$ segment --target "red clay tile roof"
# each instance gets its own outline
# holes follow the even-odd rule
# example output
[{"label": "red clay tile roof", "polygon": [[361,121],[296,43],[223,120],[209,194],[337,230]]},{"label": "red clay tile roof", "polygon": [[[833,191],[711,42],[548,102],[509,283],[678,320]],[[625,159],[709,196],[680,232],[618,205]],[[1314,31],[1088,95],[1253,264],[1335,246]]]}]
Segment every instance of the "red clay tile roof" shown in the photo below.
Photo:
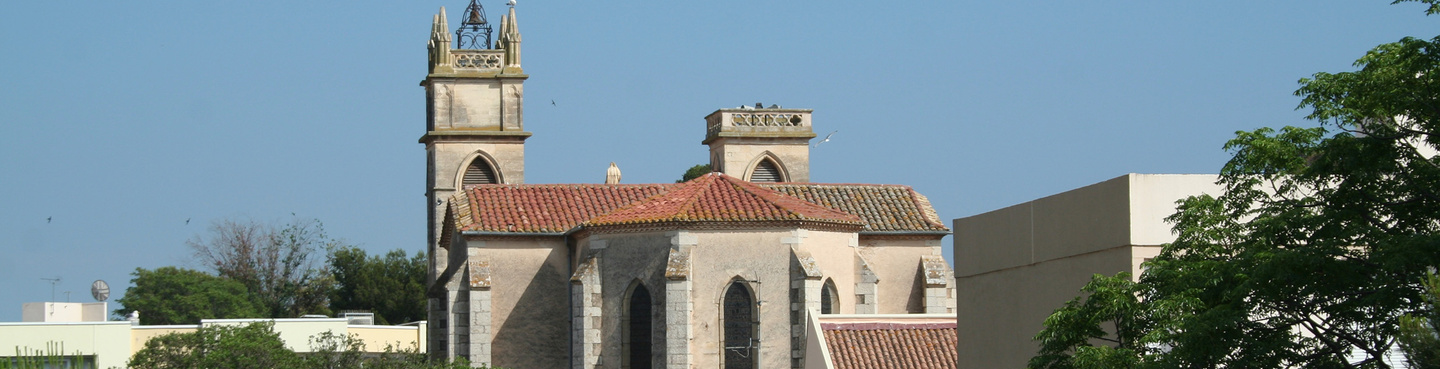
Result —
[{"label": "red clay tile roof", "polygon": [[956,368],[958,360],[956,323],[820,323],[835,369],[866,368]]},{"label": "red clay tile roof", "polygon": [[895,232],[948,232],[925,197],[906,186],[862,184],[819,184],[801,183],[755,184],[719,174],[705,176],[684,184],[614,184],[471,185],[466,187],[451,199],[455,230],[464,231],[534,233],[562,233],[583,225],[603,225],[674,220],[693,221],[804,220],[850,223],[858,221],[865,226],[862,231]]},{"label": "red clay tile roof", "polygon": [[897,185],[782,183],[757,185],[816,204],[860,216],[866,223],[864,231],[879,232],[910,231],[923,231],[948,232],[949,230],[939,218],[927,198],[907,186]]},{"label": "red clay tile roof", "polygon": [[621,207],[668,191],[682,185],[678,184],[639,184],[635,185],[619,184],[612,185],[596,184],[556,184],[552,185],[481,185],[467,186],[462,193],[453,198],[451,202],[462,201],[468,205],[468,214],[461,214],[456,227],[461,231],[476,231],[530,233],[556,233],[565,232],[588,220]]},{"label": "red clay tile roof", "polygon": [[806,221],[861,225],[862,219],[851,214],[818,205],[757,186],[752,183],[719,173],[711,173],[684,183],[683,187],[627,206],[587,221],[583,225],[592,226],[668,222],[779,221]]}]

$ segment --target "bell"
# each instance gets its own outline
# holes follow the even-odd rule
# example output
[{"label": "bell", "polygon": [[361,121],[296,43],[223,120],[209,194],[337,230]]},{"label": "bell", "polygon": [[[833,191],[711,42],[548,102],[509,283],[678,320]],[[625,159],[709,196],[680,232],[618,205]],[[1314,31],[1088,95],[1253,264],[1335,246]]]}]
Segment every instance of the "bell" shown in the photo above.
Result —
[{"label": "bell", "polygon": [[472,9],[469,15],[469,19],[466,23],[482,24],[486,23],[481,19],[478,10],[472,8]]}]

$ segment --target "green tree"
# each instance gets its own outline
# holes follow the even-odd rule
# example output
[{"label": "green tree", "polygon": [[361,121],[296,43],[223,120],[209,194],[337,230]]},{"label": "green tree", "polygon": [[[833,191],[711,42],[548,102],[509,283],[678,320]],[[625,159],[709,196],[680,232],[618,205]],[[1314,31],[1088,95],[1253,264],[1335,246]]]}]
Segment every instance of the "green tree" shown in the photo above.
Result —
[{"label": "green tree", "polygon": [[712,172],[713,170],[710,164],[699,164],[701,165],[696,165],[690,168],[682,175],[682,179],[675,181],[678,183],[686,182]]},{"label": "green tree", "polygon": [[304,362],[302,368],[325,369],[355,368],[378,369],[467,369],[472,367],[462,357],[452,362],[430,362],[424,354],[412,349],[398,349],[393,346],[387,346],[379,354],[367,353],[365,343],[355,335],[338,335],[326,330],[310,338],[311,351],[303,356]]},{"label": "green tree", "polygon": [[327,298],[334,282],[318,255],[322,250],[343,247],[345,243],[327,237],[320,221],[296,219],[282,226],[274,226],[253,221],[241,221],[226,219],[215,222],[209,229],[208,237],[195,237],[187,242],[201,263],[214,270],[217,275],[234,280],[242,284],[265,307],[262,312],[265,317],[295,317],[305,314],[329,314]]},{"label": "green tree", "polygon": [[201,319],[261,317],[263,309],[243,285],[235,281],[198,271],[173,267],[163,267],[152,270],[137,268],[133,274],[132,285],[118,301],[125,309],[117,309],[114,313],[122,315],[130,311],[140,311],[142,322],[149,324],[197,324]]},{"label": "green tree", "polygon": [[287,347],[268,321],[244,325],[222,325],[202,326],[197,331],[186,333],[172,333],[153,338],[131,357],[128,367],[140,369],[181,368],[285,368],[308,369],[453,369],[471,368],[466,361],[428,363],[424,355],[409,349],[397,349],[389,345],[380,353],[368,352],[363,341],[354,335],[338,335],[328,331],[309,337],[310,351],[300,355]]},{"label": "green tree", "polygon": [[131,357],[128,366],[135,369],[185,368],[236,369],[269,368],[296,368],[303,364],[301,357],[287,348],[270,323],[262,322],[240,326],[230,325],[217,325],[201,326],[197,331],[188,333],[171,333],[153,338]]},{"label": "green tree", "polygon": [[1423,284],[1425,291],[1422,296],[1426,302],[1424,308],[1413,314],[1402,315],[1399,322],[1399,332],[1398,341],[1411,367],[1416,368],[1435,368],[1440,367],[1440,277],[1431,271],[1426,277]]},{"label": "green tree", "polygon": [[342,247],[331,250],[327,259],[337,285],[330,295],[330,307],[332,311],[351,310],[368,310],[374,313],[378,324],[397,324],[425,319],[427,312],[425,291],[427,259],[422,251],[408,258],[403,250],[392,250],[384,256],[368,256],[365,251],[352,247]]},{"label": "green tree", "polygon": [[[1044,348],[1030,365],[1041,368],[1140,367],[1224,367],[1389,368],[1382,358],[1395,344],[1401,315],[1423,311],[1422,281],[1427,269],[1440,263],[1440,161],[1433,152],[1440,142],[1440,39],[1405,39],[1376,47],[1356,62],[1357,72],[1320,73],[1302,80],[1296,94],[1320,127],[1269,129],[1241,132],[1224,146],[1233,156],[1221,170],[1219,180],[1225,191],[1220,197],[1198,196],[1181,201],[1177,214],[1169,218],[1178,238],[1153,259],[1137,285],[1123,278],[1094,280],[1116,293],[1097,290],[1054,313],[1037,339]],[[1116,296],[1123,292],[1136,294],[1136,304]],[[1133,338],[1124,344],[1102,340],[1119,336]],[[1436,12],[1436,2],[1426,0],[1430,13]]]},{"label": "green tree", "polygon": [[[1037,338],[1042,344],[1039,354],[1031,360],[1030,366],[1044,368],[1132,368],[1147,349],[1141,336],[1147,331],[1149,321],[1146,317],[1148,307],[1139,301],[1143,286],[1132,282],[1130,274],[1123,272],[1113,277],[1096,274],[1081,290],[1087,296],[1073,299],[1043,322],[1046,328]],[[1111,331],[1101,327],[1107,323],[1111,324]],[[1095,341],[1105,342],[1105,345],[1091,345]]]}]

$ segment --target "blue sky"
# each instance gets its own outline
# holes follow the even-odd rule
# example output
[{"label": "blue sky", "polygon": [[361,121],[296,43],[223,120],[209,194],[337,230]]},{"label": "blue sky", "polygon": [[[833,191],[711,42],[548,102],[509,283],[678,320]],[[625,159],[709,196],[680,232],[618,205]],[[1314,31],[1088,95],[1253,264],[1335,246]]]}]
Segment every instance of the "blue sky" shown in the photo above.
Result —
[{"label": "blue sky", "polygon": [[[527,179],[528,183],[598,183],[611,160],[619,165],[627,183],[671,182],[692,165],[706,162],[702,117],[718,108],[759,103],[814,109],[816,131],[838,134],[812,152],[812,182],[907,184],[927,195],[945,220],[972,215],[1130,173],[1214,173],[1228,156],[1219,148],[1236,131],[1268,126],[1311,125],[1296,108],[1296,80],[1321,71],[1346,71],[1368,48],[1406,36],[1435,37],[1434,23],[1418,4],[1387,5],[1388,1],[847,2],[843,1],[521,1],[518,8],[526,81]],[[55,300],[87,301],[90,281],[104,278],[120,296],[135,268],[197,267],[183,243],[220,218],[282,222],[297,217],[320,219],[329,233],[376,253],[399,248],[415,253],[424,246],[424,129],[423,80],[431,15],[442,5],[457,15],[467,1],[204,2],[192,1],[113,2],[29,1],[7,3],[0,15],[0,250],[0,321],[19,321],[21,303],[51,300],[51,285],[40,278],[61,277]],[[501,0],[482,2],[496,21],[505,8]]]}]

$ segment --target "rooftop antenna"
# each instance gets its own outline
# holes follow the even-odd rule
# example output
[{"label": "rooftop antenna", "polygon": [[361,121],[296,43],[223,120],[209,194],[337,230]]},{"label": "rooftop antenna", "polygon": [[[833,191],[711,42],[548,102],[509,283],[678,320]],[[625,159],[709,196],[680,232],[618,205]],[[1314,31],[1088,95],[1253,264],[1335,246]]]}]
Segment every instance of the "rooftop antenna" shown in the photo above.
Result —
[{"label": "rooftop antenna", "polygon": [[51,284],[52,290],[52,295],[50,300],[51,302],[55,301],[55,289],[58,284],[61,280],[61,276],[57,276],[53,278],[40,278],[40,279],[47,281]]}]

